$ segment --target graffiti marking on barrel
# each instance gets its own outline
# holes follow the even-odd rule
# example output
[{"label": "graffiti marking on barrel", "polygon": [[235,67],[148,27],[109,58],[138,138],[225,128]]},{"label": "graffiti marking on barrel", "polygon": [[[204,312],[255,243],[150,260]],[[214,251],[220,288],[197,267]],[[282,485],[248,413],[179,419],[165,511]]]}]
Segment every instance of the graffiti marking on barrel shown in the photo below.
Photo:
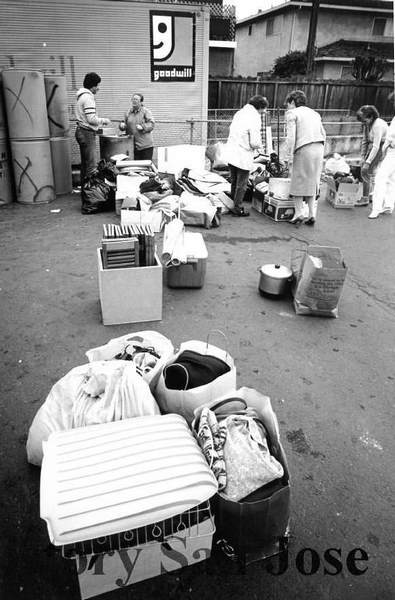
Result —
[{"label": "graffiti marking on barrel", "polygon": [[39,188],[36,185],[34,181],[29,174],[28,171],[32,165],[32,163],[29,157],[25,156],[26,160],[26,165],[24,168],[21,164],[16,158],[14,161],[18,166],[21,170],[21,174],[19,180],[17,188],[18,190],[18,194],[21,194],[22,188],[22,181],[25,176],[34,188],[36,192],[33,198],[33,203],[44,202],[48,201],[43,199],[49,191],[53,192],[54,188],[50,185],[46,185]]},{"label": "graffiti marking on barrel", "polygon": [[48,113],[48,120],[52,122],[56,127],[62,128],[62,124],[60,123],[55,121],[51,115],[50,116],[49,109],[50,105],[55,95],[56,91],[59,87],[59,85],[55,84],[52,89],[49,97],[46,104]]},{"label": "graffiti marking on barrel", "polygon": [[31,122],[33,123],[33,120],[31,115],[28,109],[23,102],[20,97],[21,96],[25,80],[25,76],[23,76],[18,94],[14,94],[16,93],[11,89],[7,87],[5,89],[15,96],[16,99],[11,109],[13,111],[15,108],[18,102],[22,105],[26,112]]}]

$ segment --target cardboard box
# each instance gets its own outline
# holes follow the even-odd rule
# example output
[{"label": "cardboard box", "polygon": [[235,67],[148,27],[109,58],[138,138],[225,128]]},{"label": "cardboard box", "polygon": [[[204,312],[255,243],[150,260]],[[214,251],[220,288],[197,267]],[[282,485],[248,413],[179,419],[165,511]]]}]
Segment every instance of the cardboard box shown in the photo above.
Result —
[{"label": "cardboard box", "polygon": [[253,209],[262,214],[264,210],[264,201],[267,195],[257,190],[253,191],[252,201],[251,205]]},{"label": "cardboard box", "polygon": [[104,326],[105,325],[154,321],[162,319],[162,266],[156,253],[155,255],[156,265],[152,266],[122,268],[114,269],[103,269],[101,248],[97,248],[99,292]]},{"label": "cardboard box", "polygon": [[125,548],[98,555],[82,556],[76,559],[76,563],[81,597],[84,600],[116,589],[120,589],[138,582],[161,575],[168,572],[197,563],[210,557],[214,527],[213,517],[188,528],[187,532],[181,531],[169,537],[163,542],[154,542],[131,548]]},{"label": "cardboard box", "polygon": [[361,199],[363,192],[363,183],[340,183],[337,190],[334,178],[327,175],[320,185],[320,196],[328,202],[335,208],[353,208],[356,203]]},{"label": "cardboard box", "polygon": [[150,225],[153,231],[156,233],[160,232],[163,226],[163,213],[157,210],[147,211],[141,211],[133,210],[126,208],[122,207],[120,211],[121,215],[121,225]]},{"label": "cardboard box", "polygon": [[263,205],[263,214],[264,214],[275,221],[290,221],[294,216],[295,211],[294,204],[293,200],[285,200],[274,197],[266,195]]},{"label": "cardboard box", "polygon": [[158,172],[169,173],[173,174],[178,178],[184,168],[194,169],[200,171],[205,170],[205,156],[206,146],[184,144],[165,147],[157,147],[157,162]]}]

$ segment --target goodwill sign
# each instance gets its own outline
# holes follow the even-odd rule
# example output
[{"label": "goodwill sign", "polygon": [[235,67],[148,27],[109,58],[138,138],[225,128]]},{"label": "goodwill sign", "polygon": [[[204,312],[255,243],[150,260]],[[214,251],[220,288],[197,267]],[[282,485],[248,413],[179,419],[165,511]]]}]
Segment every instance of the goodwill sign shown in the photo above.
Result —
[{"label": "goodwill sign", "polygon": [[189,81],[195,81],[195,17],[194,13],[161,11],[150,11],[150,37],[151,59],[151,81],[156,82]]}]

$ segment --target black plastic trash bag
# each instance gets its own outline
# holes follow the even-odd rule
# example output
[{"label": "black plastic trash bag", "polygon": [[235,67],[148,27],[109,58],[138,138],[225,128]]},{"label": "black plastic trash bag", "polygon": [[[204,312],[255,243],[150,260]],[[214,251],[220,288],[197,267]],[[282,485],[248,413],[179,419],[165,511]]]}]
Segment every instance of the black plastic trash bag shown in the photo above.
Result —
[{"label": "black plastic trash bag", "polygon": [[103,159],[98,162],[96,171],[83,182],[81,193],[82,203],[81,214],[93,214],[103,212],[115,211],[115,202],[116,180],[118,171],[114,164]]}]

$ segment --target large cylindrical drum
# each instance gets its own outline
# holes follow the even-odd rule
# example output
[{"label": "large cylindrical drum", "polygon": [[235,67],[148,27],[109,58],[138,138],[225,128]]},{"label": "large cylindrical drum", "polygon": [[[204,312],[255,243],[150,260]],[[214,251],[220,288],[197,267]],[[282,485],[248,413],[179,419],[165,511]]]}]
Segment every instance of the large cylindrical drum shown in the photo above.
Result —
[{"label": "large cylindrical drum", "polygon": [[44,79],[46,98],[46,102],[50,137],[55,138],[69,135],[70,125],[68,110],[67,81],[65,75],[55,74],[56,75],[45,74]]},{"label": "large cylindrical drum", "polygon": [[50,144],[49,140],[27,140],[23,141],[11,140],[12,163],[13,167],[16,193],[16,200],[23,204],[35,204],[48,203],[55,199],[55,192],[52,168]]},{"label": "large cylindrical drum", "polygon": [[50,138],[50,143],[55,190],[56,195],[71,193],[72,189],[72,172],[71,149],[71,142],[70,138],[64,137],[57,137],[53,138]]},{"label": "large cylindrical drum", "polygon": [[10,156],[8,149],[8,141],[5,139],[0,139],[0,207],[11,203],[14,199],[12,180],[12,170]]},{"label": "large cylindrical drum", "polygon": [[134,156],[133,136],[127,136],[109,135],[111,136],[100,135],[100,158],[110,160],[111,156],[119,154],[124,154],[128,156],[132,161]]},{"label": "large cylindrical drum", "polygon": [[3,140],[7,138],[7,126],[6,117],[5,104],[3,86],[2,77],[0,72],[0,140]]},{"label": "large cylindrical drum", "polygon": [[8,126],[9,137],[16,140],[25,139],[41,139],[49,137],[49,129],[46,105],[46,101],[44,81],[44,75],[42,72],[23,69],[6,69],[2,71],[4,93]]}]

